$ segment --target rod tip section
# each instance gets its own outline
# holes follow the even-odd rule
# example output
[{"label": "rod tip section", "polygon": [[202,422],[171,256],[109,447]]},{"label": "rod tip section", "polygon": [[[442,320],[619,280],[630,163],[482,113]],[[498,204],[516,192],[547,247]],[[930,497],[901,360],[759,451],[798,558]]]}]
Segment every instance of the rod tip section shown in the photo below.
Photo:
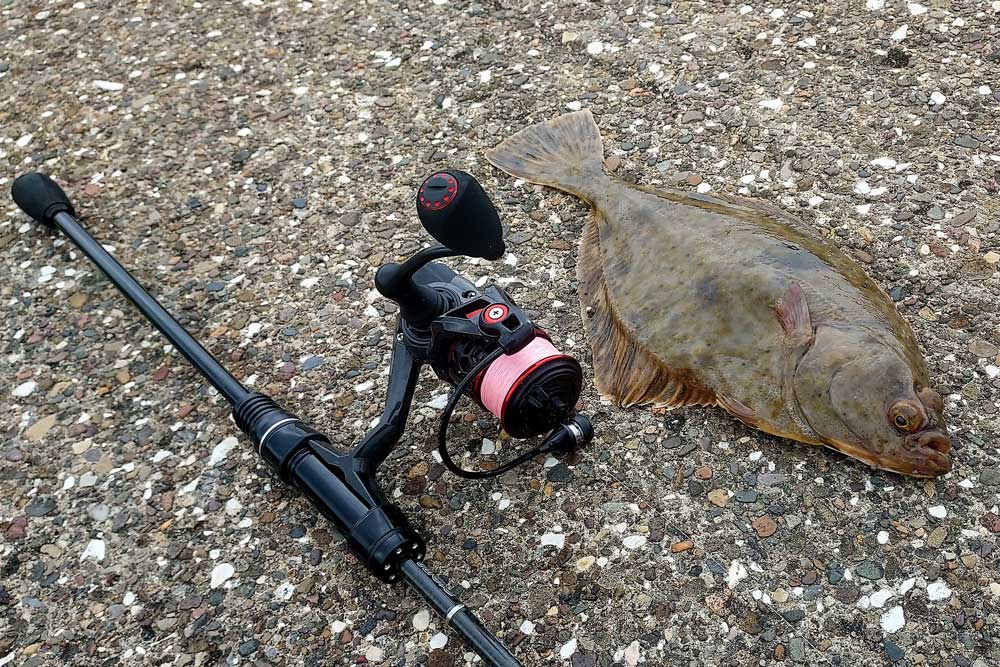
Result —
[{"label": "rod tip section", "polygon": [[68,197],[60,186],[47,175],[36,172],[30,172],[22,175],[15,180],[11,188],[11,196],[15,203],[27,214],[35,220],[51,227],[55,226],[54,217],[61,212],[65,212],[75,216],[75,211]]}]

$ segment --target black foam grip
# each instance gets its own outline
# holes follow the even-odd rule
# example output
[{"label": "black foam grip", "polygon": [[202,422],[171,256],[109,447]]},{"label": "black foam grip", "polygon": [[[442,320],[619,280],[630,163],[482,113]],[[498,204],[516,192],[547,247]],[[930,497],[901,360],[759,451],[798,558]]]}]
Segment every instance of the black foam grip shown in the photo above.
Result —
[{"label": "black foam grip", "polygon": [[11,188],[11,195],[14,201],[24,212],[37,221],[52,226],[54,225],[54,216],[60,212],[66,212],[75,216],[75,211],[68,197],[60,186],[47,175],[36,172],[20,175],[14,182]]}]

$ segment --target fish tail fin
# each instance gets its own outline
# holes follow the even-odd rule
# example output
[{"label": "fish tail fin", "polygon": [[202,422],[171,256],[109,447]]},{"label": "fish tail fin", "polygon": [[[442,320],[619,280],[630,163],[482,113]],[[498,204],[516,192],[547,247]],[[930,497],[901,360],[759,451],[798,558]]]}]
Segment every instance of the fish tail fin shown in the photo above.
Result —
[{"label": "fish tail fin", "polygon": [[594,191],[594,183],[608,179],[602,168],[603,148],[600,131],[589,108],[526,127],[486,152],[486,158],[491,164],[512,175],[533,183],[551,186],[591,200],[590,193]]}]

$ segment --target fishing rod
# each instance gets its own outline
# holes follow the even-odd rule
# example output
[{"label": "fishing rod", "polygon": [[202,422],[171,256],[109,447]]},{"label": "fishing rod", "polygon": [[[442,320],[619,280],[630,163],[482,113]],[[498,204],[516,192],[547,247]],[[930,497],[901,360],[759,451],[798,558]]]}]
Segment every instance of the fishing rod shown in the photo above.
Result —
[{"label": "fishing rod", "polygon": [[[435,260],[463,255],[495,261],[505,252],[500,219],[487,194],[472,176],[457,169],[434,172],[421,184],[416,199],[418,218],[438,244],[422,249],[404,262],[382,265],[374,278],[379,293],[399,305],[384,412],[378,423],[349,452],[336,451],[329,439],[266,395],[248,390],[175,320],[77,220],[74,207],[62,188],[44,173],[27,173],[14,180],[11,193],[16,204],[34,220],[67,236],[231,405],[233,419],[263,459],[285,483],[297,487],[346,539],[348,548],[377,580],[390,584],[406,581],[488,666],[519,667],[521,663],[423,562],[427,544],[400,509],[390,502],[376,479],[377,471],[403,434],[421,367],[428,364],[452,388],[437,431],[438,451],[445,466],[459,476],[478,480],[499,475],[541,454],[565,453],[590,441],[594,433],[588,418],[574,409],[582,388],[582,372],[578,361],[558,351],[549,338],[498,285],[479,290],[472,282]],[[504,430],[514,438],[543,438],[539,443],[506,462],[474,471],[461,467],[448,450],[447,433],[451,415],[462,396],[468,396],[498,418]]]}]

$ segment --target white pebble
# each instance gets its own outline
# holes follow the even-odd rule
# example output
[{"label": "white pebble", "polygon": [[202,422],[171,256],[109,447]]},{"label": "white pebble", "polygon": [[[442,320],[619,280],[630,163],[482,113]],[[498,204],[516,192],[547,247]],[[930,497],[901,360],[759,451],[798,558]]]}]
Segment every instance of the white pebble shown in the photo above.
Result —
[{"label": "white pebble", "polygon": [[439,649],[444,647],[448,642],[448,636],[442,633],[436,633],[430,640],[429,645],[431,649]]},{"label": "white pebble", "polygon": [[89,542],[83,552],[81,553],[80,560],[93,560],[99,562],[104,560],[106,553],[106,549],[105,542],[100,539],[92,539]]},{"label": "white pebble", "polygon": [[558,549],[563,549],[565,542],[565,535],[560,533],[546,533],[541,538],[541,546],[554,546]]},{"label": "white pebble", "polygon": [[883,530],[884,531],[880,531],[877,535],[877,539],[878,543],[883,545],[888,543],[889,539],[889,535],[888,532]]},{"label": "white pebble", "polygon": [[234,568],[231,564],[225,563],[220,563],[213,568],[211,575],[211,580],[210,587],[214,589],[219,587],[233,576],[235,572]]},{"label": "white pebble", "polygon": [[525,620],[521,625],[519,629],[523,634],[527,635],[531,635],[534,630],[534,624],[529,620]]},{"label": "white pebble", "polygon": [[579,101],[572,101],[566,104],[566,108],[572,111],[579,111],[582,107],[582,103]]},{"label": "white pebble", "polygon": [[586,48],[588,54],[595,55],[601,54],[604,50],[604,44],[599,41],[595,41],[588,44]]},{"label": "white pebble", "polygon": [[905,626],[905,618],[902,606],[896,606],[891,609],[882,616],[881,621],[881,627],[886,634],[891,634],[896,632]]},{"label": "white pebble", "polygon": [[211,467],[217,465],[225,459],[232,449],[238,445],[238,441],[236,437],[231,436],[226,438],[214,447],[209,459],[208,464]]},{"label": "white pebble", "polygon": [[927,590],[928,600],[935,601],[950,598],[952,591],[944,580],[939,579],[934,582],[927,585]]},{"label": "white pebble", "polygon": [[576,638],[573,638],[564,644],[563,644],[559,651],[560,658],[565,660],[570,658],[576,651],[578,644]]},{"label": "white pebble", "polygon": [[884,8],[885,0],[866,0],[866,6],[869,11],[878,11]]},{"label": "white pebble", "polygon": [[783,101],[780,99],[771,99],[769,100],[765,100],[758,103],[758,106],[764,107],[770,109],[774,111],[780,111],[783,107]]},{"label": "white pebble", "polygon": [[894,595],[893,591],[886,589],[884,589],[872,594],[869,598],[870,603],[872,607],[879,608],[883,607],[886,602]]},{"label": "white pebble", "polygon": [[304,288],[310,288],[316,285],[319,281],[319,277],[312,277],[304,279],[300,282],[300,286]]},{"label": "white pebble", "polygon": [[748,575],[746,568],[738,561],[733,560],[730,566],[727,575],[727,584],[730,589],[735,589],[739,582],[746,578]]},{"label": "white pebble", "polygon": [[624,539],[623,543],[625,547],[632,550],[640,548],[646,544],[647,538],[641,535],[633,535]]},{"label": "white pebble", "polygon": [[280,600],[288,600],[293,595],[296,586],[289,581],[285,581],[275,589],[275,597]]},{"label": "white pebble", "polygon": [[24,148],[31,142],[33,138],[33,134],[28,133],[22,136],[16,140],[15,145],[20,148]]},{"label": "white pebble", "polygon": [[373,646],[368,648],[365,654],[365,658],[370,662],[378,662],[382,660],[384,656],[384,650],[377,646]]},{"label": "white pebble", "polygon": [[891,39],[894,41],[901,41],[906,38],[908,29],[908,24],[904,24],[901,26],[891,34]]},{"label": "white pebble", "polygon": [[33,381],[26,381],[15,388],[12,392],[14,396],[21,397],[29,396],[37,387],[37,382]]},{"label": "white pebble", "polygon": [[930,96],[930,104],[937,106],[943,104],[946,100],[945,96],[938,91],[934,91]]},{"label": "white pebble", "polygon": [[424,609],[415,614],[412,620],[412,624],[415,630],[421,632],[428,629],[430,621],[430,614],[428,610]]},{"label": "white pebble", "polygon": [[891,169],[895,167],[897,163],[894,159],[887,157],[881,157],[872,161],[871,164],[886,169]]},{"label": "white pebble", "polygon": [[1000,376],[1000,367],[991,364],[985,366],[983,370],[991,380],[999,376]]},{"label": "white pebble", "polygon": [[936,505],[928,508],[928,513],[932,516],[936,518],[945,518],[947,515],[947,509],[942,505]]},{"label": "white pebble", "polygon": [[915,16],[924,14],[928,11],[926,7],[918,3],[909,3],[907,6],[910,14]]},{"label": "white pebble", "polygon": [[115,82],[100,80],[94,80],[93,85],[102,90],[111,92],[123,90],[124,84]]}]

